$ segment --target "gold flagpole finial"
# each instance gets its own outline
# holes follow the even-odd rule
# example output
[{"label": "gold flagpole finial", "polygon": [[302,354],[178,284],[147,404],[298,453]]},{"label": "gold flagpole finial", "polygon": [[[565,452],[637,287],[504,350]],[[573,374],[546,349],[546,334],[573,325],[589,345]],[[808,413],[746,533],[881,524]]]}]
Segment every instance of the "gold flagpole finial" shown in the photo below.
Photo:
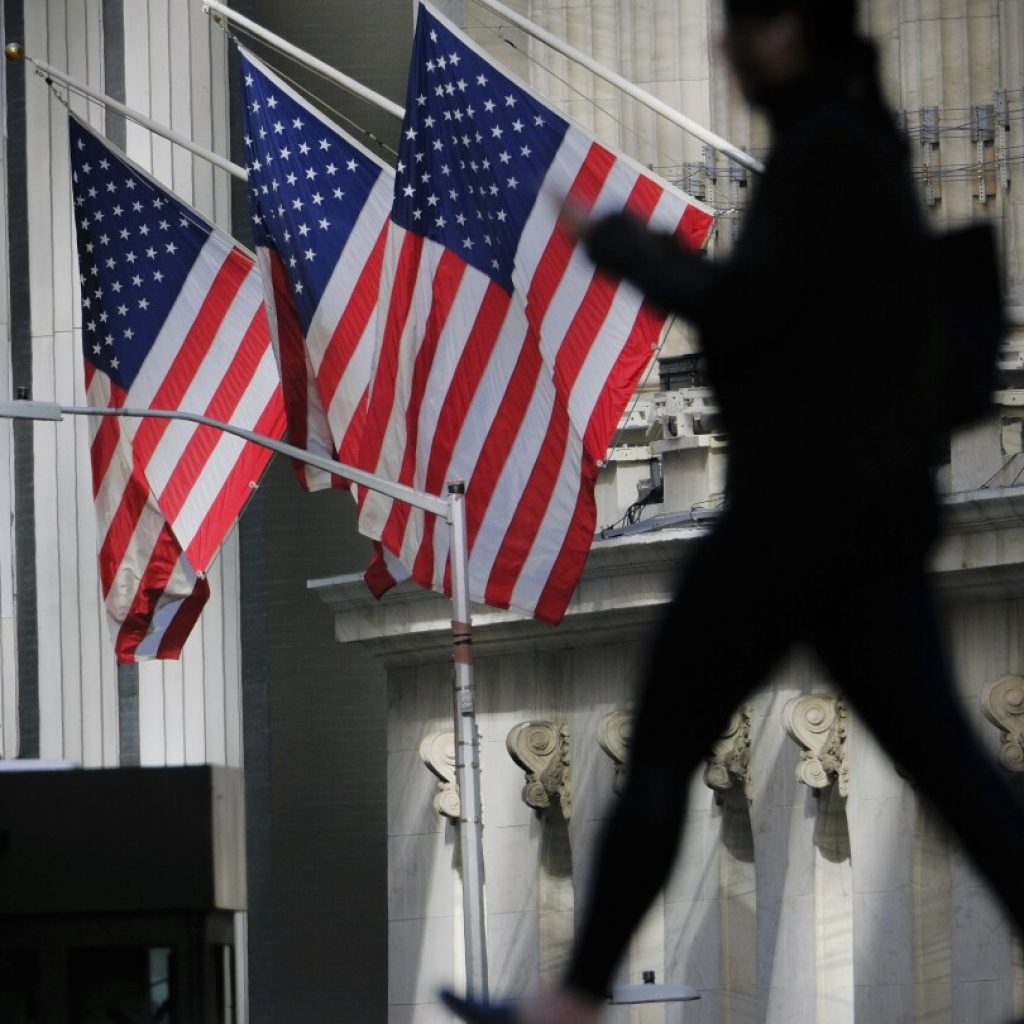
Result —
[{"label": "gold flagpole finial", "polygon": [[15,42],[7,43],[4,51],[8,60],[15,61],[24,59],[25,54],[22,44]]}]

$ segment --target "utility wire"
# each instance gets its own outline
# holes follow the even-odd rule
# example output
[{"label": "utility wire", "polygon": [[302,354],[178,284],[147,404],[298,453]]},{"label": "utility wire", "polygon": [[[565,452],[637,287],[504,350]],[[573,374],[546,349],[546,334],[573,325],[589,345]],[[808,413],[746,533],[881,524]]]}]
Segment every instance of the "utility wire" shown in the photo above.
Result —
[{"label": "utility wire", "polygon": [[[372,131],[351,118],[295,79],[287,74],[279,67],[274,67],[275,73],[316,106],[324,110],[353,129],[374,145],[394,158],[398,156],[397,150],[382,140]],[[236,46],[244,43],[238,36],[243,35],[259,44],[270,47],[274,52],[300,66],[328,85],[334,86],[338,84],[318,70],[302,63],[298,58],[274,45],[249,33],[243,28],[231,28],[218,17],[215,22]]]},{"label": "utility wire", "polygon": [[[999,477],[1005,472],[1012,463],[1024,453],[1018,452],[1010,454],[1001,465],[978,489],[983,490],[988,489],[993,483]],[[1016,484],[1024,472],[1023,467],[1014,478],[1010,486]]]}]

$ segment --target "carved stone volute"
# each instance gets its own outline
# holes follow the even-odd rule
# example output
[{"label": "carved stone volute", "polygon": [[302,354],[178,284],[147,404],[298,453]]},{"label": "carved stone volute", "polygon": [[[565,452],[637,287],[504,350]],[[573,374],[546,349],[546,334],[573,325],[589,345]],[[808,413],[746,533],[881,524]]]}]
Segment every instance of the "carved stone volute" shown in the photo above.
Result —
[{"label": "carved stone volute", "polygon": [[799,781],[815,789],[822,789],[833,783],[837,783],[839,795],[846,797],[848,790],[848,769],[846,751],[847,721],[847,709],[843,699],[815,694],[795,698],[789,701],[783,711],[784,726],[788,734],[803,748],[796,774]]},{"label": "carved stone volute", "polygon": [[456,776],[456,757],[454,731],[432,733],[423,738],[420,745],[420,755],[425,765],[440,780],[438,790],[433,799],[433,806],[438,813],[447,818],[455,820],[460,819],[461,808]]},{"label": "carved stone volute", "polygon": [[1000,761],[1007,770],[1014,772],[1024,772],[1024,677],[1010,675],[1002,678],[986,689],[982,696],[982,710],[986,718],[1001,731]]},{"label": "carved stone volute", "polygon": [[616,793],[621,791],[625,783],[627,763],[633,728],[633,715],[629,712],[618,710],[603,716],[597,728],[597,739],[602,750],[612,759],[614,766],[613,788]]},{"label": "carved stone volute", "polygon": [[559,800],[563,815],[568,818],[571,812],[571,781],[569,751],[569,731],[566,725],[559,725],[549,721],[529,721],[518,724],[509,732],[506,742],[507,749],[511,757],[527,774],[522,794],[523,800],[529,806],[541,811],[550,806],[554,797]]},{"label": "carved stone volute", "polygon": [[733,713],[728,727],[715,744],[709,756],[703,777],[706,785],[714,791],[719,802],[724,798],[724,793],[733,788],[737,783],[741,785],[745,796],[750,799],[750,772],[752,707],[746,705]]}]

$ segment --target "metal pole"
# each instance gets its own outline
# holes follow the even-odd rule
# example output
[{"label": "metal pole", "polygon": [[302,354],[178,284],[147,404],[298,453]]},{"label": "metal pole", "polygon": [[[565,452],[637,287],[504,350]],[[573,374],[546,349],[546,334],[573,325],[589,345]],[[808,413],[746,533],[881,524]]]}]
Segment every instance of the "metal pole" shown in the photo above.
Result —
[{"label": "metal pole", "polygon": [[465,512],[465,485],[461,480],[448,483],[449,507],[451,586],[454,618],[452,624],[453,652],[453,692],[457,778],[460,798],[459,849],[462,869],[463,911],[467,992],[476,999],[487,1000],[488,990],[483,859],[479,737],[476,725],[468,571],[468,549]]},{"label": "metal pole", "polygon": [[758,160],[723,138],[675,109],[657,97],[595,61],[592,57],[527,19],[498,0],[475,0],[479,3],[497,13],[552,48],[580,64],[598,76],[639,101],[736,163],[756,173],[763,173],[764,165]]},{"label": "metal pole", "polygon": [[[198,414],[177,410],[166,410],[123,407],[114,408],[63,406],[55,403],[14,401],[0,403],[0,417],[19,418],[15,408],[22,404],[41,408],[50,407],[64,415],[168,419],[181,420],[207,426],[236,436],[393,498],[448,519],[450,506],[446,500],[379,477],[364,470],[323,457],[292,445],[239,427]],[[43,411],[33,411],[32,418],[59,419],[60,415],[45,415]]]},{"label": "metal pole", "polygon": [[53,402],[19,399],[0,402],[0,418],[60,421],[64,415],[175,419],[204,425],[247,440],[445,518],[449,524],[452,598],[453,711],[460,807],[459,848],[462,867],[465,949],[467,992],[484,1000],[488,995],[479,743],[475,714],[465,501],[465,484],[460,481],[449,482],[447,500],[381,478],[360,469],[310,453],[291,444],[198,414],[175,410],[66,406]]},{"label": "metal pole", "polygon": [[247,180],[247,173],[244,168],[186,137],[179,134],[107,95],[92,88],[41,60],[25,55],[22,45],[11,42],[4,47],[7,59],[13,61],[26,59],[48,77],[63,83],[72,89],[137,123],[157,134],[205,159],[241,180]]},{"label": "metal pole", "polygon": [[354,94],[383,109],[401,120],[405,114],[404,108],[315,57],[217,0],[203,0],[202,9],[204,13],[213,12],[216,18],[222,18],[238,25],[248,33],[266,42]]}]

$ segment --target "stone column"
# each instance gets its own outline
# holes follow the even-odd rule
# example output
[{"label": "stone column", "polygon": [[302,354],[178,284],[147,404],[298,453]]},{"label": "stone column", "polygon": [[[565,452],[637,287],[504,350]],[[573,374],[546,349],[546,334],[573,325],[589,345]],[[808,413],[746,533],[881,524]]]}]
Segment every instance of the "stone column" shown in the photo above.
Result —
[{"label": "stone column", "polygon": [[[387,756],[388,842],[388,989],[389,1019],[397,1020],[417,1007],[435,1003],[439,986],[459,980],[462,944],[461,896],[457,860],[457,823],[438,809],[454,810],[458,792],[449,787],[444,792],[437,773],[427,768],[421,750],[427,737],[451,732],[450,698],[447,666],[440,662],[426,665],[393,667],[388,674],[388,752]],[[430,752],[439,765],[445,760],[444,741],[437,741]]]},{"label": "stone column", "polygon": [[791,699],[809,690],[812,684],[807,664],[793,660],[778,674],[771,688],[758,695],[754,702],[751,805],[750,810],[755,853],[757,904],[758,980],[760,1002],[757,1019],[768,1024],[788,1024],[793,1021],[816,1021],[815,891],[814,796],[796,778],[800,750],[787,736],[782,723],[782,710]]},{"label": "stone column", "polygon": [[[558,652],[523,652],[518,658],[476,657],[477,705],[481,736],[481,762],[484,826],[484,846],[490,988],[496,998],[538,990],[541,980],[559,972],[571,937],[571,896],[572,876],[566,864],[566,824],[557,807],[543,814],[523,801],[524,769],[509,756],[508,737],[524,721],[562,721],[560,712],[568,659]],[[561,904],[568,900],[570,914],[560,914]],[[564,883],[570,885],[567,898]]]},{"label": "stone column", "polygon": [[949,840],[946,831],[919,802],[913,814],[911,907],[913,931],[913,1009],[916,1019],[943,1024],[951,1024],[953,1009],[953,906]]},{"label": "stone column", "polygon": [[849,830],[846,817],[849,771],[847,755],[848,713],[844,699],[814,693],[792,698],[783,709],[783,723],[788,734],[803,749],[796,771],[797,778],[807,786],[817,803],[814,811],[813,900],[814,918],[813,939],[815,974],[815,1020],[820,1024],[853,1024],[854,1002],[853,901]]},{"label": "stone column", "polygon": [[[749,804],[752,788],[752,736],[754,708],[748,704],[736,710],[727,730],[714,746],[704,773],[704,782],[714,793],[711,826],[712,841],[717,840],[718,964],[718,1013],[723,1024],[754,1024],[758,1020],[757,977],[757,901],[755,851]],[[713,862],[708,874],[714,876]]]},{"label": "stone column", "polygon": [[[582,646],[573,650],[567,694],[568,720],[573,738],[573,810],[570,829],[576,920],[578,926],[591,895],[590,885],[596,849],[615,795],[615,767],[613,761],[602,748],[599,739],[606,716],[631,705],[635,683],[642,665],[642,651],[633,643],[612,643],[606,646]],[[660,897],[630,944],[616,980],[640,983],[642,970],[655,970],[659,980],[666,980],[663,939],[662,907]],[[611,1008],[607,1015],[608,1024],[625,1024],[632,1019],[628,1008]]]},{"label": "stone column", "polygon": [[[906,781],[897,774],[891,760],[878,746],[865,726],[853,715],[848,741],[849,789],[847,804],[852,885],[853,971],[856,982],[855,1010],[857,1019],[887,1021],[920,1019],[914,1015],[920,1004],[911,979],[926,978],[928,951],[917,952],[914,922],[926,918],[915,914],[915,905],[929,896],[928,881],[935,875],[925,852],[915,859],[915,829],[916,801]],[[911,871],[919,859],[922,871]],[[916,968],[919,961],[923,965],[920,975]]]},{"label": "stone column", "polygon": [[572,797],[571,746],[568,726],[552,721],[533,720],[518,724],[509,732],[506,742],[509,755],[526,773],[521,795],[524,804],[532,808],[541,831],[537,871],[537,909],[539,920],[539,979],[543,987],[553,985],[562,977],[573,936],[574,890],[568,832]]},{"label": "stone column", "polygon": [[[1015,938],[998,904],[956,842],[950,850],[953,1020],[999,1021],[1017,1016],[1022,1010],[1014,1006]],[[951,639],[957,655],[954,666],[966,710],[993,759],[998,759],[1001,743],[1000,734],[983,716],[983,694],[993,681],[1021,671],[1019,606],[1008,601],[957,605],[949,614]]]}]

